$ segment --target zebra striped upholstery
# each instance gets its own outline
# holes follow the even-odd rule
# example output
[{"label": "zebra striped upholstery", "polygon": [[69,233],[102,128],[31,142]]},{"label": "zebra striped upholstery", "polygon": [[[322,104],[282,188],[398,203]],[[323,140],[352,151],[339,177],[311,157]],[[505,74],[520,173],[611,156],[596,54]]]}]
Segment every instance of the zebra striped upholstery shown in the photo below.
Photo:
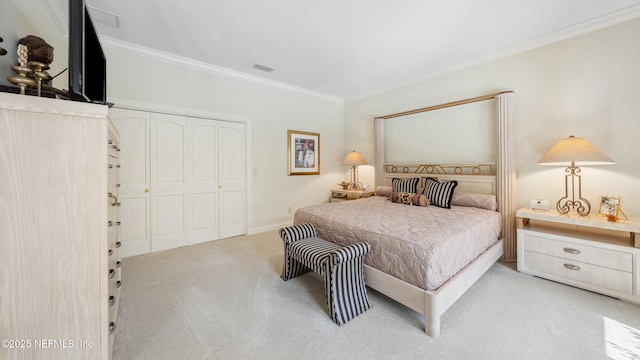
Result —
[{"label": "zebra striped upholstery", "polygon": [[357,243],[342,247],[317,237],[315,229],[312,224],[299,224],[280,229],[280,235],[284,243],[285,258],[281,278],[286,281],[312,270],[323,276],[325,284],[325,293],[330,317],[339,325],[344,324],[371,307],[364,282],[363,267],[363,257],[370,251],[370,245],[366,243]]}]

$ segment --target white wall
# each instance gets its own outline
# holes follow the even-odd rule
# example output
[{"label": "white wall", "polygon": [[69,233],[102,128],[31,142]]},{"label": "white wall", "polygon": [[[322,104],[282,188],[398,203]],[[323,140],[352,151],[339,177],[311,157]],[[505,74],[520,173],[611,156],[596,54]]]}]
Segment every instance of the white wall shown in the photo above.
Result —
[{"label": "white wall", "polygon": [[[66,69],[68,62],[68,53],[66,29],[61,30],[59,26],[55,23],[41,1],[3,0],[0,11],[0,35],[4,40],[0,46],[7,50],[8,54],[0,57],[0,84],[14,86],[5,78],[16,74],[11,70],[11,66],[17,63],[17,43],[19,39],[29,35],[34,35],[42,38],[54,48],[54,60],[48,73],[53,76]],[[68,89],[68,78],[65,72],[53,81],[53,86],[62,89]]]},{"label": "white wall", "polygon": [[[249,118],[251,125],[251,170],[252,194],[249,200],[252,210],[249,231],[254,232],[275,228],[292,222],[294,212],[298,207],[329,201],[330,189],[343,179],[344,169],[341,163],[345,155],[343,129],[343,103],[297,92],[231,78],[214,73],[178,65],[117,46],[104,46],[108,62],[108,98],[183,108],[192,111],[200,111]],[[320,175],[287,176],[287,129],[320,133]]]},{"label": "white wall", "polygon": [[[325,99],[194,70],[107,46],[109,97],[247,117],[252,121],[252,167],[258,175],[249,174],[253,183],[251,232],[272,228],[291,221],[292,212],[300,206],[327,201],[329,189],[342,179],[348,179],[347,169],[340,164],[348,150],[358,150],[369,163],[373,164],[373,117],[475,96],[512,88],[517,93],[516,116],[516,145],[518,173],[518,206],[525,206],[534,197],[546,198],[555,202],[563,193],[562,168],[536,166],[536,161],[558,140],[571,134],[584,137],[616,161],[617,165],[583,168],[583,194],[595,205],[600,194],[621,195],[626,214],[640,219],[640,163],[635,155],[640,129],[640,43],[636,39],[640,29],[640,20],[637,19],[554,44],[391,91],[345,105]],[[30,33],[42,37],[56,48],[53,73],[66,67],[66,39],[38,1],[13,0],[3,4],[0,14],[0,35],[6,40],[0,45],[11,53],[0,58],[0,83],[7,84],[8,69],[15,60],[15,41]],[[286,176],[286,132],[287,128],[321,133],[321,176]],[[373,185],[374,173],[372,166],[360,166],[359,171],[361,182]],[[65,79],[53,84],[66,89]]]},{"label": "white wall", "polygon": [[[195,112],[204,112],[249,118],[251,126],[251,171],[248,175],[252,184],[250,203],[251,209],[249,231],[254,232],[275,228],[292,222],[294,210],[302,206],[329,201],[330,189],[344,179],[345,167],[340,164],[346,154],[344,150],[343,107],[342,102],[284,89],[272,87],[218,75],[208,71],[196,70],[165,61],[158,57],[149,57],[117,47],[108,47],[103,40],[108,64],[108,95],[110,99],[123,99],[129,102],[139,102],[189,110]],[[51,74],[55,74],[67,67],[67,29],[62,29],[55,22],[41,1],[11,0],[1,5],[0,18],[0,35],[6,40],[0,45],[9,51],[9,55],[0,57],[0,83],[10,85],[6,78],[14,73],[9,69],[17,58],[15,54],[18,39],[30,34],[40,36],[55,48]],[[320,175],[287,176],[287,129],[320,133]],[[68,89],[68,78],[65,74],[53,83],[57,88]]]},{"label": "white wall", "polygon": [[[373,159],[373,117],[472,97],[510,88],[517,93],[516,110],[516,158],[519,175],[517,182],[517,203],[519,207],[528,205],[531,198],[546,198],[553,204],[564,194],[563,169],[536,165],[537,161],[559,140],[570,135],[584,137],[618,163],[614,165],[583,168],[583,194],[591,203],[594,210],[601,194],[622,196],[622,207],[629,217],[640,218],[640,164],[637,147],[640,134],[640,41],[636,38],[640,32],[640,18],[471,68],[421,82],[345,105],[345,148],[358,148],[366,159]],[[360,172],[363,183],[374,183],[373,167],[363,167]],[[462,146],[450,132],[439,136],[449,137],[452,147]]]}]

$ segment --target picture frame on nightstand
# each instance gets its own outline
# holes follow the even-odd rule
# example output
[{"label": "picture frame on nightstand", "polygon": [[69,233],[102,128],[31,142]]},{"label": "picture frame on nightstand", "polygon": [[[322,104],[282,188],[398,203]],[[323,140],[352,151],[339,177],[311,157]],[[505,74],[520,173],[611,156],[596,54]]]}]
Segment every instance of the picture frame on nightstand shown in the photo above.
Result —
[{"label": "picture frame on nightstand", "polygon": [[619,196],[601,195],[599,200],[598,213],[606,217],[608,221],[617,221],[621,216],[627,219],[622,210],[621,205],[622,198]]}]

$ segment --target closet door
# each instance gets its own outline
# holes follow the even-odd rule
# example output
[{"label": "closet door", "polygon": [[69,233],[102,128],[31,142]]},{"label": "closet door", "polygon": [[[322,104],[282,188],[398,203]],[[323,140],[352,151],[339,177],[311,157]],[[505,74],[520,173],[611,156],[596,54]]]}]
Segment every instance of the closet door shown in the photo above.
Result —
[{"label": "closet door", "polygon": [[188,244],[194,244],[219,239],[218,211],[218,122],[212,120],[188,118],[187,147],[187,173],[186,186],[188,210],[187,216],[188,220]]},{"label": "closet door", "polygon": [[151,113],[151,150],[151,251],[153,252],[187,245],[187,189],[185,185],[186,175],[186,167],[185,158],[187,147],[187,119],[183,116],[155,113]]},{"label": "closet door", "polygon": [[126,257],[245,234],[246,230],[246,145],[245,124],[182,116],[114,108],[110,110],[110,115],[121,133],[122,185],[121,199],[122,237],[121,256]]},{"label": "closet door", "polygon": [[219,157],[220,161],[219,172],[219,192],[220,202],[219,209],[220,229],[219,234],[221,239],[233,236],[242,235],[246,233],[246,208],[245,171],[246,167],[245,160],[246,156],[245,151],[246,147],[245,138],[245,124],[227,122],[219,122]]},{"label": "closet door", "polygon": [[120,249],[120,256],[125,257],[148,253],[151,251],[150,232],[150,164],[149,148],[150,116],[148,112],[111,108],[109,112],[109,116],[120,132],[120,144],[125,146],[120,153],[121,172],[120,189],[120,215],[122,222],[120,237],[122,245]]}]

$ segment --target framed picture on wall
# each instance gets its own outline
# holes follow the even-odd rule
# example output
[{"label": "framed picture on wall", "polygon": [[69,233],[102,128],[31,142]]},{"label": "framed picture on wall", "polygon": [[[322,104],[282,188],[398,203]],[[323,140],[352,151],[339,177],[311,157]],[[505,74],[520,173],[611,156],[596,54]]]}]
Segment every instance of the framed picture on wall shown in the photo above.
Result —
[{"label": "framed picture on wall", "polygon": [[288,130],[288,175],[320,175],[320,134],[316,133],[292,130]]}]

